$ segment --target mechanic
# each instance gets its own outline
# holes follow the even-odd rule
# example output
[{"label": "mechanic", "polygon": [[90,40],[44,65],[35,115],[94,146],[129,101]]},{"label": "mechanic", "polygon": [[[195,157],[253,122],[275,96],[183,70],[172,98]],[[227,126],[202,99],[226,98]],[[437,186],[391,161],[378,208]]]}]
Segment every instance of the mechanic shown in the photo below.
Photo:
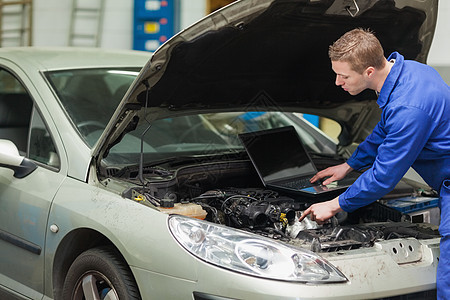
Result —
[{"label": "mechanic", "polygon": [[383,49],[379,41],[371,31],[363,29],[355,29],[346,33],[328,48],[333,70],[336,74],[336,84],[352,95],[356,95],[366,89],[373,89],[378,95],[377,103],[382,110],[381,119],[372,132],[357,148],[350,158],[345,163],[322,170],[311,178],[311,182],[327,177],[323,182],[324,185],[343,178],[353,170],[367,170],[341,195],[329,201],[314,204],[304,211],[300,221],[309,214],[311,219],[321,224],[342,210],[350,212],[376,201],[393,189],[410,167],[414,168],[430,186],[440,193],[441,220],[439,230],[441,235],[440,254],[437,275],[437,291],[439,299],[447,299],[450,294],[450,88],[433,68],[415,61],[405,60],[403,56],[395,52],[385,59]]}]

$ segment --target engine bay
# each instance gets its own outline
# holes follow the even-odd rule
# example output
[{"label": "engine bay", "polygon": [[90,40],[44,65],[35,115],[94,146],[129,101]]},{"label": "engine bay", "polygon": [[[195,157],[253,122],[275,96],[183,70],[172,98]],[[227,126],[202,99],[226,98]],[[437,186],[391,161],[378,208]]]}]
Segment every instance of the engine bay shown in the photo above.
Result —
[{"label": "engine bay", "polygon": [[[316,252],[333,252],[373,246],[376,241],[403,238],[429,239],[439,237],[437,226],[423,223],[412,223],[408,216],[385,205],[379,201],[351,213],[341,212],[322,226],[306,217],[302,222],[297,221],[304,210],[313,203],[328,200],[336,196],[332,194],[313,199],[284,194],[263,187],[247,161],[228,161],[230,162],[198,164],[188,167],[180,167],[173,172],[157,168],[147,168],[144,175],[148,181],[144,187],[134,187],[127,190],[124,196],[154,207],[166,214],[180,214],[247,231]],[[389,197],[396,198],[395,189]],[[403,196],[405,191],[398,191],[398,196]],[[132,172],[125,175],[130,179]]]}]

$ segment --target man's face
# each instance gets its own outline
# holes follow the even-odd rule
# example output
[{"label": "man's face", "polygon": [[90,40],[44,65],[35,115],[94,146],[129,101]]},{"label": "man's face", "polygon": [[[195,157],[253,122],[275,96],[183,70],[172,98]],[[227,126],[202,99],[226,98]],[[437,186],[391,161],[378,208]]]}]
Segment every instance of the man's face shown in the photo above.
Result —
[{"label": "man's face", "polygon": [[348,62],[336,61],[332,61],[332,68],[336,75],[336,79],[335,84],[342,87],[346,91],[352,95],[356,95],[368,88],[368,78],[364,74],[360,74],[352,69]]}]

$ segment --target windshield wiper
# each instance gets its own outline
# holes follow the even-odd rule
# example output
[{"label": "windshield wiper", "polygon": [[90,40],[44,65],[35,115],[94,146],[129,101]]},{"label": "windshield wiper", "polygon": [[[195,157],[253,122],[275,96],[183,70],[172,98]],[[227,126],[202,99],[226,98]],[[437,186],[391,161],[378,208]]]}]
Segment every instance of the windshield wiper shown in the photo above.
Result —
[{"label": "windshield wiper", "polygon": [[[171,171],[160,167],[146,166],[144,166],[142,170],[143,174],[147,177],[156,177],[165,178],[173,176],[174,172]],[[139,170],[140,166],[138,165],[134,165],[132,166],[128,166],[121,169],[114,174],[114,177],[123,178],[135,179],[137,178],[139,174]]]},{"label": "windshield wiper", "polygon": [[194,155],[176,156],[170,157],[155,161],[150,162],[145,164],[146,167],[151,167],[164,165],[169,163],[171,167],[176,164],[193,162],[202,163],[206,161],[211,161],[220,158],[234,159],[239,158],[243,158],[241,157],[247,153],[244,151],[229,151],[225,152],[221,152],[212,154]]},{"label": "windshield wiper", "polygon": [[[223,159],[225,155],[226,159],[237,159],[241,158],[245,156],[245,151],[229,151],[219,153],[204,155],[193,155],[175,156],[169,157],[162,159],[149,162],[142,165],[142,173],[143,177],[152,177],[167,178],[173,176],[174,172],[163,166],[168,165],[169,168],[175,165],[190,163],[194,162],[199,164],[201,163],[210,162],[219,159]],[[141,165],[139,164],[124,167],[115,173],[113,177],[126,178],[130,178],[137,179],[139,175],[139,169]]]}]

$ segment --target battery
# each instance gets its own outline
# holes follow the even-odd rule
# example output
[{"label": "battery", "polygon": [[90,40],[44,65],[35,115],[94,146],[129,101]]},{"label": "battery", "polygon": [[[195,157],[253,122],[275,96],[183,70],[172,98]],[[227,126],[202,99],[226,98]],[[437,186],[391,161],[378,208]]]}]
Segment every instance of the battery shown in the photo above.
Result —
[{"label": "battery", "polygon": [[414,223],[423,223],[421,222],[430,223],[435,225],[439,225],[440,219],[439,198],[433,197],[404,197],[395,199],[388,200],[385,205],[411,217],[411,221]]}]

